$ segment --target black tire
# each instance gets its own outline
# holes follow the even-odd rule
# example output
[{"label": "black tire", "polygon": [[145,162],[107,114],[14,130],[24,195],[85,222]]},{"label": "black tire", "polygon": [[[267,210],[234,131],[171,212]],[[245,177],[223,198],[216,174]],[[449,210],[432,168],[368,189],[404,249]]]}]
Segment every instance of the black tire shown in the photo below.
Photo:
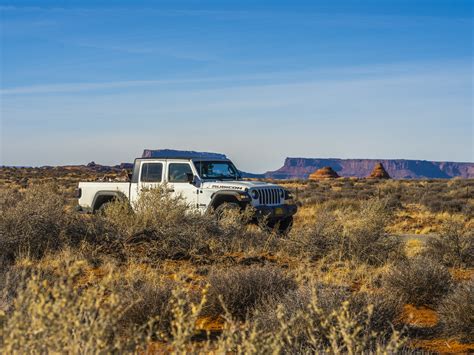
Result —
[{"label": "black tire", "polygon": [[288,234],[291,230],[293,226],[293,216],[290,216],[283,219],[278,222],[278,232],[283,235],[284,235]]},{"label": "black tire", "polygon": [[240,206],[236,203],[230,202],[224,202],[214,209],[214,213],[216,217],[217,220],[220,220],[229,211],[239,211],[241,210]]},{"label": "black tire", "polygon": [[99,208],[95,210],[95,214],[99,215],[100,216],[105,217],[106,215],[106,209],[112,201],[108,201],[99,206]]}]

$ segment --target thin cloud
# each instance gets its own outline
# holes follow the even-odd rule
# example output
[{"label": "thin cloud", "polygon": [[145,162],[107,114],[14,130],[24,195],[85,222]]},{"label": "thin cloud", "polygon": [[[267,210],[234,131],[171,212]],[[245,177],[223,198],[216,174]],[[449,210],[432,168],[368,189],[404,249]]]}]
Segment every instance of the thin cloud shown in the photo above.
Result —
[{"label": "thin cloud", "polygon": [[233,86],[239,86],[253,82],[258,85],[267,82],[278,84],[301,83],[319,81],[332,81],[366,78],[371,78],[375,79],[381,76],[386,77],[390,76],[397,77],[408,75],[438,72],[444,72],[448,67],[450,75],[455,71],[461,71],[465,74],[465,70],[470,68],[465,61],[447,61],[440,63],[436,62],[410,63],[397,63],[386,65],[356,66],[321,69],[309,69],[297,71],[260,73],[235,76],[180,78],[148,80],[129,80],[104,82],[74,83],[58,83],[13,87],[0,89],[0,95],[21,95],[67,93],[76,93],[94,91],[103,91],[117,89],[157,87],[165,85],[180,85],[206,83],[229,83]]},{"label": "thin cloud", "polygon": [[18,95],[39,94],[62,93],[85,92],[89,91],[115,89],[131,88],[136,87],[156,86],[174,84],[187,84],[203,82],[214,82],[231,80],[231,77],[217,77],[215,78],[181,79],[165,80],[137,80],[121,81],[92,83],[74,83],[58,84],[38,85],[17,87],[0,90],[0,95]]}]

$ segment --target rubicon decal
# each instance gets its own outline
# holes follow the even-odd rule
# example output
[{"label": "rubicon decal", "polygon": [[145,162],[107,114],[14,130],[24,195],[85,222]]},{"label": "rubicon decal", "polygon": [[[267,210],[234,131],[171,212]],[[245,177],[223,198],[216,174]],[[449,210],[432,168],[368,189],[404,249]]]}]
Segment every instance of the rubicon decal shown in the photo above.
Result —
[{"label": "rubicon decal", "polygon": [[220,189],[229,189],[238,190],[242,190],[245,188],[237,186],[220,185],[212,185],[211,188]]}]

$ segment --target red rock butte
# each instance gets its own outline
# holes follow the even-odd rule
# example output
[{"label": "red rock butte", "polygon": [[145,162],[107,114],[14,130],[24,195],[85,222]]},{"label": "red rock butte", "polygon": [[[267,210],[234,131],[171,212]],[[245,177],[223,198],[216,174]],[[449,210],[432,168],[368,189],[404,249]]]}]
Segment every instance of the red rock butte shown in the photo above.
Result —
[{"label": "red rock butte", "polygon": [[331,179],[337,178],[340,176],[330,167],[324,167],[317,170],[308,176],[310,180]]},{"label": "red rock butte", "polygon": [[368,178],[373,179],[391,179],[390,175],[388,173],[385,169],[382,163],[378,162],[375,166]]}]

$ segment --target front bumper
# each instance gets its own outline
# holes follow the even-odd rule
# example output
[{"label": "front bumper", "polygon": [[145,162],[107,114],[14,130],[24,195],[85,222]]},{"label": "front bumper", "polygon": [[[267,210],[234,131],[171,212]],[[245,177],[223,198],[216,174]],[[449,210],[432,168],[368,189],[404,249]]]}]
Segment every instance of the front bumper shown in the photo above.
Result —
[{"label": "front bumper", "polygon": [[278,220],[286,218],[294,215],[297,211],[297,206],[294,204],[282,204],[284,205],[268,206],[264,205],[255,207],[256,211],[256,217],[259,218],[265,217],[274,220]]}]

